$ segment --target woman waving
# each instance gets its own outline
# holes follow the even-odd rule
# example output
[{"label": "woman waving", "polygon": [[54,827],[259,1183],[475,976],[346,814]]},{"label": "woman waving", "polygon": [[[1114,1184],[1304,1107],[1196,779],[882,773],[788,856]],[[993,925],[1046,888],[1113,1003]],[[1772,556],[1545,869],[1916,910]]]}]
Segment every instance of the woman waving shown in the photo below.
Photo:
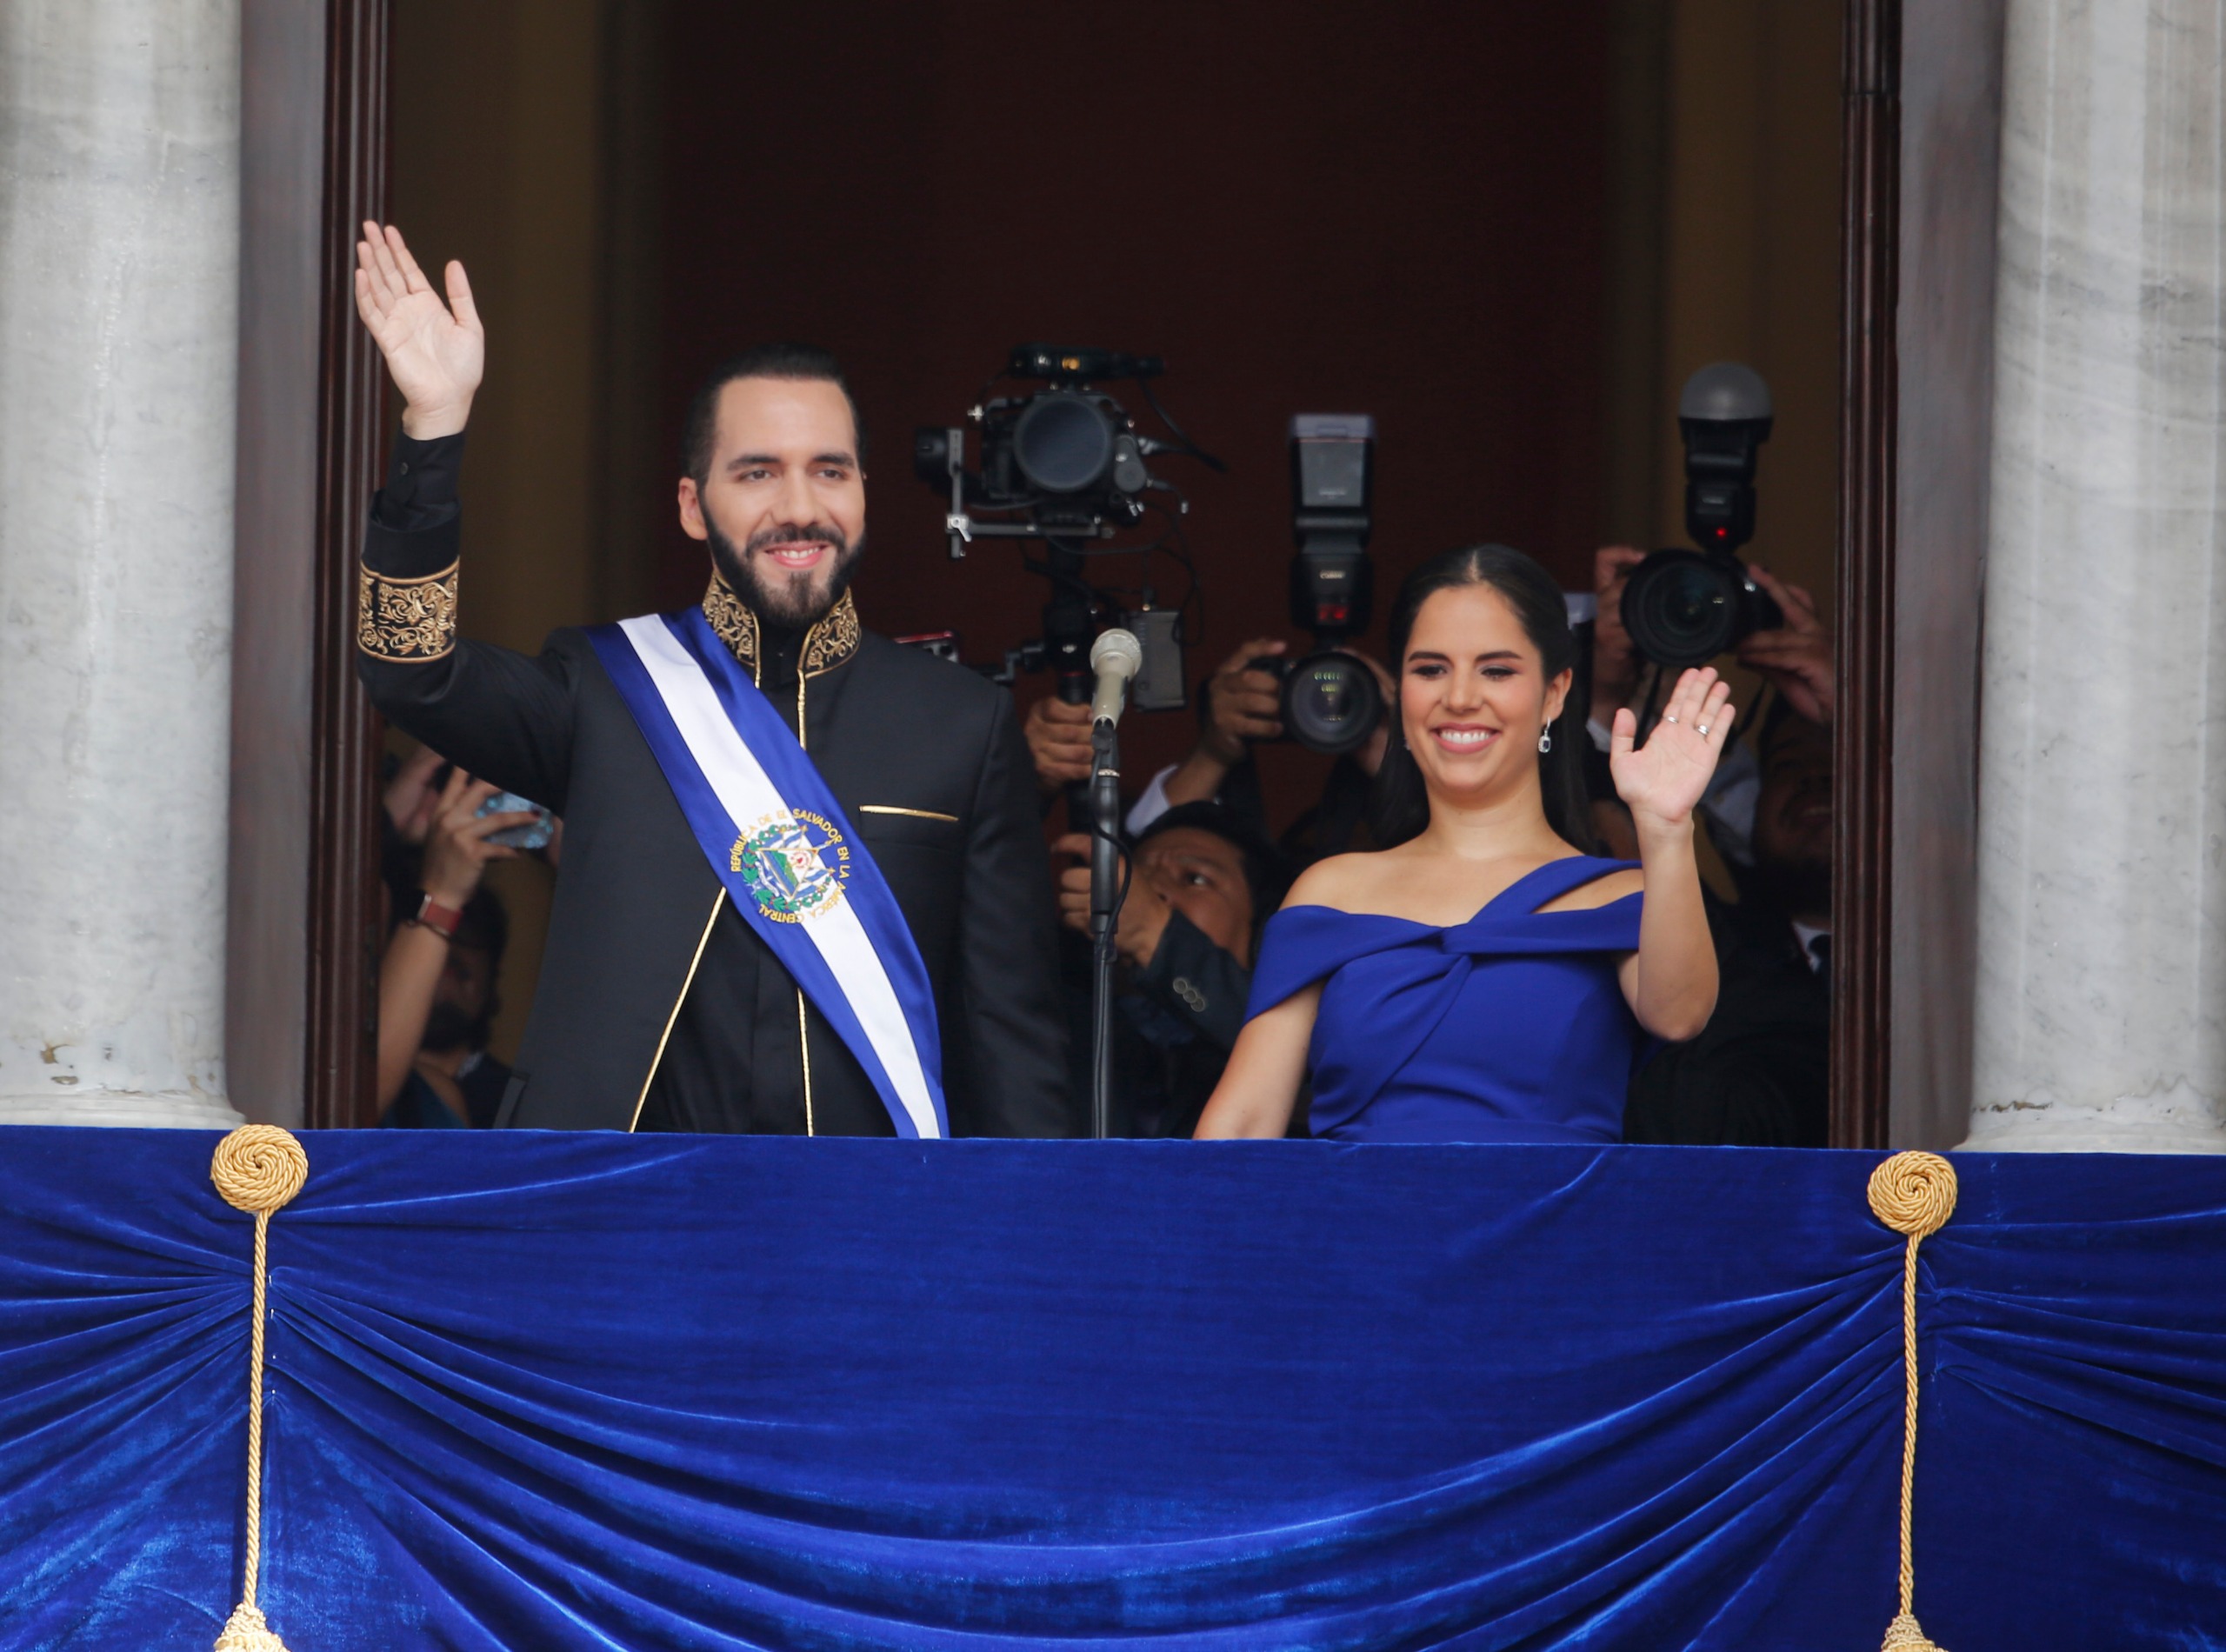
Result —
[{"label": "woman waving", "polygon": [[1314,1135],[1347,1141],[1616,1142],[1628,1080],[1646,1037],[1688,1039],[1708,1022],[1717,978],[1693,846],[1693,816],[1734,717],[1728,689],[1710,669],[1685,671],[1643,749],[1629,709],[1616,713],[1610,763],[1640,839],[1638,863],[1586,856],[1576,743],[1584,733],[1562,725],[1576,651],[1561,591],[1534,560],[1506,547],[1483,545],[1436,557],[1403,583],[1390,624],[1399,691],[1396,729],[1378,781],[1373,825],[1381,849],[1323,861],[1303,876],[1264,934],[1246,1025],[1197,1129],[1198,1136],[1281,1136],[1310,1072]]}]

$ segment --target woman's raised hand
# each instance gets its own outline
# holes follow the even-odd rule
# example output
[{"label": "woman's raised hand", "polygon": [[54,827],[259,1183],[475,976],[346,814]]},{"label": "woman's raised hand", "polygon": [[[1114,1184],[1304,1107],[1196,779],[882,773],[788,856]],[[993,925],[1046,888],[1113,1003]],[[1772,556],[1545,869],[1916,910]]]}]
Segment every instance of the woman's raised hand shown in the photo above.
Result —
[{"label": "woman's raised hand", "polygon": [[484,334],[461,262],[450,261],[444,270],[448,303],[434,291],[397,230],[366,222],[358,245],[355,286],[359,314],[377,344],[406,403],[403,427],[412,438],[428,440],[463,430],[484,371]]},{"label": "woman's raised hand", "polygon": [[518,850],[490,841],[496,833],[532,823],[538,817],[530,812],[477,813],[480,808],[498,788],[453,769],[427,837],[421,880],[423,889],[442,905],[461,911],[478,889],[488,862],[517,857]]},{"label": "woman's raised hand", "polygon": [[1643,835],[1648,826],[1683,827],[1705,791],[1736,713],[1729,700],[1729,688],[1710,667],[1683,672],[1668,704],[1643,748],[1635,748],[1637,719],[1628,707],[1616,711],[1611,732],[1610,771],[1617,791]]}]

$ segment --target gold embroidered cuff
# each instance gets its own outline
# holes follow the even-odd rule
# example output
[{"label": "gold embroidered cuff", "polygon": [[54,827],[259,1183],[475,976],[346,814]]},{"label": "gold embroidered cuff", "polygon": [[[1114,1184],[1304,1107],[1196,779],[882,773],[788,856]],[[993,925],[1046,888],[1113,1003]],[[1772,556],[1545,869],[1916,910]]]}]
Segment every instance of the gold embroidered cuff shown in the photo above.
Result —
[{"label": "gold embroidered cuff", "polygon": [[455,646],[459,563],[452,563],[443,572],[417,579],[393,579],[364,567],[359,571],[358,643],[360,650],[373,658],[397,663],[421,663],[446,656]]}]

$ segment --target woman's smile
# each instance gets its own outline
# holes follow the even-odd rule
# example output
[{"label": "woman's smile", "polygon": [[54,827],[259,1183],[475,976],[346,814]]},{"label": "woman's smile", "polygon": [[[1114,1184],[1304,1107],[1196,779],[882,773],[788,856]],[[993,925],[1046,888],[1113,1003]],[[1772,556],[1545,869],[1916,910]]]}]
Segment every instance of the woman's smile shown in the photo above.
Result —
[{"label": "woman's smile", "polygon": [[1432,736],[1443,749],[1459,755],[1470,755],[1483,750],[1496,740],[1501,731],[1496,728],[1478,723],[1460,723],[1438,725],[1430,730]]}]

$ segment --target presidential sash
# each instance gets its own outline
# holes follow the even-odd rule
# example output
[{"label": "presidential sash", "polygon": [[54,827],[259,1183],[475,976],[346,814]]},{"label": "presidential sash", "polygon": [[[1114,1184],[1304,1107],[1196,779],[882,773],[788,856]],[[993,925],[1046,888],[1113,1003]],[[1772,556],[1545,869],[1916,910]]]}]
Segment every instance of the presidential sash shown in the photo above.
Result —
[{"label": "presidential sash", "polygon": [[890,889],[794,733],[710,627],[700,607],[590,628],[587,635],[650,747],[704,854],[734,903],[863,1067],[902,1137],[937,1139],[949,1134],[940,1075],[940,1042],[932,989],[914,938]]}]

